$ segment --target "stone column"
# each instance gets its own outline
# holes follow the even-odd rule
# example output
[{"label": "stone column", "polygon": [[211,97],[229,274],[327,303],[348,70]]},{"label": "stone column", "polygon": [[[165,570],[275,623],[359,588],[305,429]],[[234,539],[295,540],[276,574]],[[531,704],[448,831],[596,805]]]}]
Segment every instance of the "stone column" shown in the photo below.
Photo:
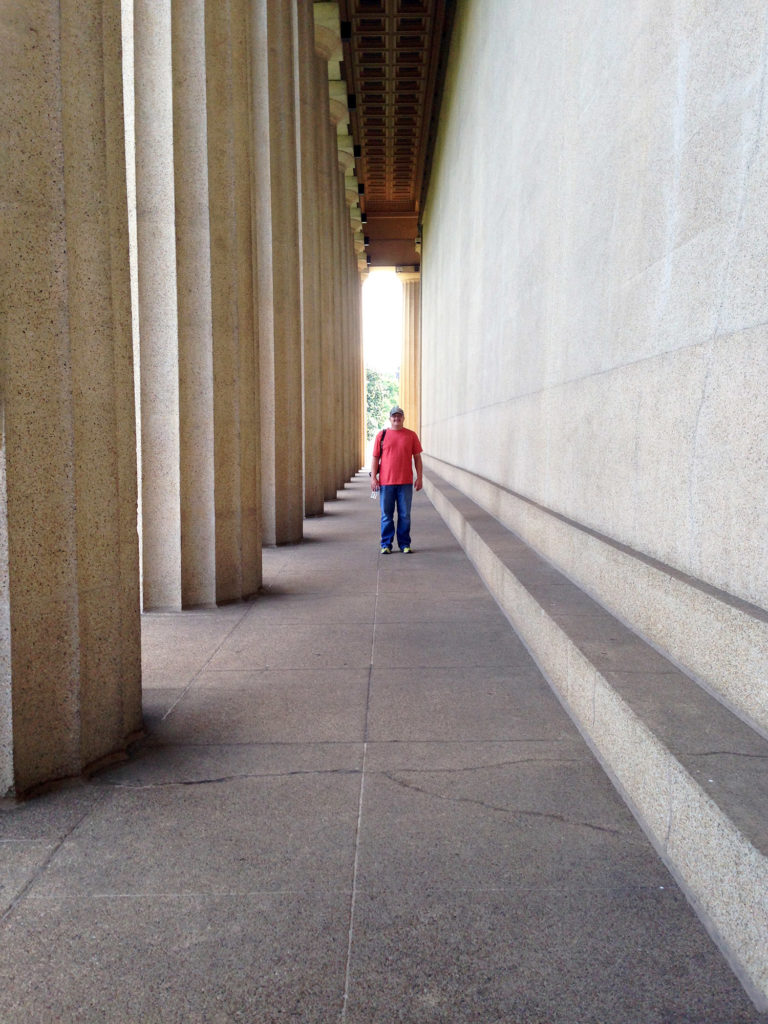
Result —
[{"label": "stone column", "polygon": [[348,446],[346,456],[347,478],[351,479],[361,467],[359,444],[361,433],[361,373],[360,360],[361,338],[358,311],[358,302],[360,286],[353,236],[350,229],[348,236],[348,249],[346,259],[348,343],[349,377],[349,423]]},{"label": "stone column", "polygon": [[319,211],[317,125],[323,117],[315,84],[314,20],[311,4],[298,3],[294,9],[297,17],[296,77],[299,132],[300,213],[299,217],[304,357],[303,387],[304,391],[304,496],[305,516],[320,515],[323,511],[323,483],[321,441],[324,425],[322,413],[320,315],[320,264]]},{"label": "stone column", "polygon": [[179,610],[182,602],[181,560],[178,328],[174,198],[171,0],[134,0],[135,110],[137,218],[137,252],[141,378],[142,492],[142,536],[144,609]]},{"label": "stone column", "polygon": [[420,299],[420,272],[399,272],[398,276],[403,286],[403,334],[401,364],[401,401],[405,414],[406,425],[420,433],[421,427],[421,322]]},{"label": "stone column", "polygon": [[0,662],[0,797],[13,793],[15,777],[13,735],[13,685],[11,650],[11,617],[9,577],[8,506],[6,464],[6,433],[5,420],[6,400],[5,389],[8,370],[4,341],[0,339],[0,399],[3,414],[0,423]]},{"label": "stone column", "polygon": [[337,154],[334,148],[335,168],[332,178],[333,182],[332,192],[334,208],[332,229],[333,235],[333,314],[332,318],[333,340],[333,391],[334,411],[333,422],[338,426],[334,434],[334,477],[336,490],[343,489],[346,479],[344,462],[345,434],[346,423],[344,401],[345,379],[345,339],[343,309],[343,233],[346,229],[345,220],[348,216],[344,187],[344,176],[338,168]]},{"label": "stone column", "polygon": [[237,315],[239,374],[238,380],[240,473],[239,478],[241,533],[242,597],[257,594],[262,582],[261,442],[261,428],[258,329],[255,306],[257,291],[256,247],[253,218],[253,184],[254,138],[252,118],[251,61],[251,0],[232,0],[232,65],[233,83],[232,106],[234,145],[234,170],[235,254],[237,273]]},{"label": "stone column", "polygon": [[4,641],[0,667],[0,794],[25,792],[45,782],[74,775],[120,752],[140,720],[135,492],[129,479],[135,474],[135,448],[129,367],[127,207],[125,203],[125,164],[116,141],[122,130],[122,96],[119,70],[120,22],[115,4],[98,1],[56,4],[32,0],[4,11],[0,47],[0,120],[4,133],[0,200],[4,213],[3,331],[0,337],[2,432],[0,475],[0,638]]},{"label": "stone column", "polygon": [[298,189],[292,0],[254,0],[252,75],[256,143],[255,164],[258,273],[259,344],[261,387],[262,500],[263,537],[266,544],[297,543],[303,534],[302,334],[300,272],[297,250],[299,234],[297,193]]},{"label": "stone column", "polygon": [[322,431],[321,452],[323,476],[323,494],[325,501],[335,500],[337,487],[335,467],[335,441],[333,431],[326,428],[334,422],[334,389],[335,385],[334,342],[335,337],[333,295],[334,266],[333,259],[333,222],[335,206],[333,200],[335,177],[336,155],[333,149],[335,145],[335,128],[331,120],[328,90],[327,59],[324,55],[316,62],[317,91],[324,116],[318,126],[318,173],[322,200],[319,208],[320,220],[320,262],[321,366],[322,389],[321,402],[323,422],[327,427]]},{"label": "stone column", "polygon": [[252,237],[250,227],[250,168],[246,0],[223,0],[206,6],[208,160],[211,247],[214,414],[216,601],[220,602],[236,600],[255,593],[261,582],[261,547],[259,517],[259,459],[254,354]]},{"label": "stone column", "polygon": [[352,441],[352,473],[356,473],[363,464],[365,447],[364,446],[365,422],[364,408],[365,402],[365,382],[362,337],[361,294],[361,283],[356,253],[353,252],[350,267],[350,278],[352,290],[352,304],[351,315],[353,336],[354,396],[354,429]]},{"label": "stone column", "polygon": [[206,108],[205,0],[172,0],[173,159],[175,199],[179,377],[179,460],[181,544],[181,601],[183,607],[213,605],[216,601],[213,417],[213,377],[210,244],[208,197],[208,154]]},{"label": "stone column", "polygon": [[340,241],[339,284],[341,288],[341,391],[342,419],[344,426],[342,438],[343,444],[341,452],[341,474],[345,484],[349,478],[349,440],[352,432],[351,387],[352,368],[351,363],[352,350],[349,317],[349,259],[348,252],[351,241],[351,233],[349,227],[349,204],[344,204],[344,217],[340,226]]},{"label": "stone column", "polygon": [[353,238],[347,208],[343,236],[344,246],[342,266],[344,306],[345,346],[345,415],[346,431],[344,457],[344,474],[345,482],[350,480],[359,467],[354,465],[357,444],[357,368],[353,316],[354,292],[356,274],[354,270],[355,259],[353,245]]},{"label": "stone column", "polygon": [[354,322],[357,341],[357,419],[358,425],[356,451],[356,463],[358,468],[364,466],[366,447],[366,424],[365,420],[366,386],[362,326],[362,280],[359,267],[356,260],[353,270],[355,287]]},{"label": "stone column", "polygon": [[328,110],[334,129],[326,135],[326,147],[323,151],[324,193],[328,198],[327,219],[323,225],[328,247],[328,274],[323,280],[324,321],[330,326],[324,345],[325,419],[336,427],[324,450],[323,461],[327,475],[324,479],[326,498],[333,496],[360,467],[364,451],[362,404],[364,389],[359,323],[359,294],[360,286],[350,215],[350,204],[357,206],[357,184],[352,171],[353,159],[348,123],[349,115],[340,65],[342,54],[338,5],[314,4],[316,51],[325,62],[318,89],[329,90]]},{"label": "stone column", "polygon": [[108,174],[110,258],[113,327],[115,334],[115,415],[121,433],[117,453],[118,514],[120,527],[121,583],[117,598],[119,604],[122,639],[122,695],[124,727],[127,736],[142,729],[140,589],[140,569],[137,524],[138,489],[136,421],[136,381],[134,375],[133,303],[130,260],[130,230],[126,208],[127,177],[123,66],[123,0],[105,0],[102,4],[104,57],[106,153]]}]

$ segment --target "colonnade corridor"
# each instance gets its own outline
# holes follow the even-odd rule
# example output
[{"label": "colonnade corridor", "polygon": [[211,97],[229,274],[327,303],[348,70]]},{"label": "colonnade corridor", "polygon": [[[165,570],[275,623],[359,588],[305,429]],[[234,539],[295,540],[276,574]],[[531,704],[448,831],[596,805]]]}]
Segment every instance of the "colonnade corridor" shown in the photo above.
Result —
[{"label": "colonnade corridor", "polygon": [[378,554],[378,510],[361,471],[319,518],[307,520],[304,543],[264,550],[264,588],[259,598],[209,610],[147,614],[143,621],[145,735],[128,760],[84,782],[6,809],[0,816],[0,1021],[135,1024],[167,1022],[393,1022],[720,1024],[766,1020],[757,1012],[425,495],[413,499],[414,555]]}]

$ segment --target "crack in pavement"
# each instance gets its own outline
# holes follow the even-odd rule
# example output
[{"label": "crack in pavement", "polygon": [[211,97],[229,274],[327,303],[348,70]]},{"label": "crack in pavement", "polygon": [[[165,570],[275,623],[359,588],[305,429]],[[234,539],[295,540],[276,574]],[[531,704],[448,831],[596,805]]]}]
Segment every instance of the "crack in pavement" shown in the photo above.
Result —
[{"label": "crack in pavement", "polygon": [[[456,774],[522,765],[531,763],[538,764],[584,764],[584,758],[572,757],[553,757],[549,758],[535,757],[522,757],[505,760],[500,762],[480,763],[463,767],[447,768],[429,768],[425,767],[413,768],[402,767],[395,770],[402,772],[418,772],[424,774]],[[386,775],[387,771],[371,769],[369,773]]]},{"label": "crack in pavement", "polygon": [[397,785],[416,792],[448,802],[465,803],[481,807],[488,810],[502,813],[506,815],[548,820],[567,825],[582,827],[599,832],[619,836],[623,834],[621,830],[595,824],[587,821],[572,819],[560,814],[549,812],[526,810],[495,805],[477,798],[447,795],[438,793],[396,777],[388,772],[382,772],[384,776]]},{"label": "crack in pavement", "polygon": [[713,750],[709,751],[690,752],[683,756],[695,757],[709,757],[728,756],[741,758],[745,758],[768,761],[768,755],[764,754],[744,752],[728,750]]},{"label": "crack in pavement", "polygon": [[[257,772],[239,773],[200,779],[172,780],[157,782],[121,782],[102,779],[94,784],[109,789],[129,789],[134,790],[188,786],[214,785],[238,780],[284,778],[307,776],[360,775],[361,768],[344,768],[342,769],[303,769],[275,772]],[[520,758],[485,764],[454,768],[402,768],[397,770],[418,772],[426,774],[458,774],[483,770],[488,770],[530,763],[568,764],[581,762],[580,758]],[[396,781],[387,771],[372,769],[367,773],[373,775],[382,775]]]},{"label": "crack in pavement", "polygon": [[[361,768],[346,768],[342,769],[303,769],[275,772],[254,772],[233,774],[200,779],[176,780],[143,783],[122,782],[100,779],[95,785],[106,788],[117,789],[142,789],[165,788],[175,786],[191,786],[219,784],[244,779],[288,778],[297,776],[350,775],[360,775]],[[399,771],[417,771],[430,774],[457,774],[482,770],[488,770],[530,763],[540,764],[544,763],[559,764],[582,763],[580,758],[519,758],[485,764],[454,768],[409,769],[404,767]],[[380,774],[391,778],[387,771],[369,770],[368,774]]]},{"label": "crack in pavement", "polygon": [[140,790],[181,786],[198,786],[219,784],[234,781],[248,779],[288,778],[298,776],[360,775],[360,769],[315,769],[313,770],[298,770],[279,772],[256,772],[214,777],[210,778],[141,783],[119,782],[113,782],[103,781],[98,784],[108,788],[136,790]]}]

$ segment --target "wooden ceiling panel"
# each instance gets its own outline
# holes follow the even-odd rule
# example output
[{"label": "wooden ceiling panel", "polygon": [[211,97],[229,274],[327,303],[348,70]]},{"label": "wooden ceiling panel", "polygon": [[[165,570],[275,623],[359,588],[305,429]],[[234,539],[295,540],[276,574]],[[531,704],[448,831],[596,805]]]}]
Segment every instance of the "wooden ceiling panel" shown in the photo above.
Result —
[{"label": "wooden ceiling panel", "polygon": [[430,140],[434,133],[433,119],[442,78],[440,64],[444,62],[455,0],[339,0],[344,56],[343,71],[349,93],[356,98],[351,114],[351,132],[360,154],[356,160],[356,175],[363,188],[360,205],[369,227],[393,215],[401,215],[403,237],[383,239],[371,230],[368,248],[371,265],[381,265],[397,252],[400,263],[418,264],[419,256],[415,246]]}]

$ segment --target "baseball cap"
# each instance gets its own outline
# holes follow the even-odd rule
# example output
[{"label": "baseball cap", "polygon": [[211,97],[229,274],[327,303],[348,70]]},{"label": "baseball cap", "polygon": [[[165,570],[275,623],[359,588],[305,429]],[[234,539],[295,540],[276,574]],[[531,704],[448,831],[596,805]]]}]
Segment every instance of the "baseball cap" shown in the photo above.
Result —
[{"label": "baseball cap", "polygon": [[398,413],[404,416],[404,412],[402,408],[398,406],[394,406],[390,411],[390,417]]}]

